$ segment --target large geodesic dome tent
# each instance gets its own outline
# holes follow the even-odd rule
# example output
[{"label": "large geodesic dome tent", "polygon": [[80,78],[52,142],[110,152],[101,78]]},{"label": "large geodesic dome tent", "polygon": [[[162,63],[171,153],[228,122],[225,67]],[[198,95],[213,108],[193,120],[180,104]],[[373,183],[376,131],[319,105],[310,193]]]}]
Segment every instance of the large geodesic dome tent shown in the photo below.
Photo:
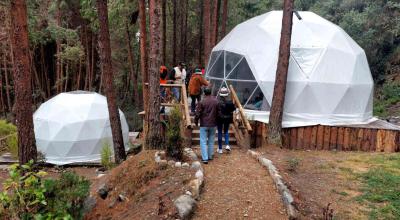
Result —
[{"label": "large geodesic dome tent", "polygon": [[[62,93],[42,104],[34,114],[34,131],[38,150],[44,153],[46,157],[46,162],[59,165],[74,163],[91,162],[99,162],[101,149],[107,144],[113,151],[113,143],[106,97],[93,92],[75,91],[74,92]],[[129,132],[128,125],[123,112],[119,110],[122,130],[125,148],[128,149]]]},{"label": "large geodesic dome tent", "polygon": [[[291,127],[320,124],[328,125],[368,123],[372,119],[373,81],[366,56],[364,51],[346,32],[336,25],[311,12],[299,12],[302,20],[294,16],[293,23],[289,68],[283,120],[283,127]],[[206,77],[211,81],[214,92],[223,86],[233,85],[243,106],[249,118],[267,123],[271,104],[278,58],[282,17],[282,11],[273,11],[256,17],[242,23],[237,26],[212,49],[206,73]]]}]

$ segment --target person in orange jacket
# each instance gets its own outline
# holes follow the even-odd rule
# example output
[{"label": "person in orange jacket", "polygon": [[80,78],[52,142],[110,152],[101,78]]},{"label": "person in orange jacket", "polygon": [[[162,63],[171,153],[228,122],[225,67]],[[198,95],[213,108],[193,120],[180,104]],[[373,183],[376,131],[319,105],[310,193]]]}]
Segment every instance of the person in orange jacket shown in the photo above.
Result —
[{"label": "person in orange jacket", "polygon": [[202,86],[208,86],[209,84],[209,82],[203,78],[201,70],[202,69],[196,68],[194,73],[191,78],[189,82],[189,94],[192,100],[191,105],[191,113],[194,114],[196,107],[196,99],[199,103],[201,99]]}]

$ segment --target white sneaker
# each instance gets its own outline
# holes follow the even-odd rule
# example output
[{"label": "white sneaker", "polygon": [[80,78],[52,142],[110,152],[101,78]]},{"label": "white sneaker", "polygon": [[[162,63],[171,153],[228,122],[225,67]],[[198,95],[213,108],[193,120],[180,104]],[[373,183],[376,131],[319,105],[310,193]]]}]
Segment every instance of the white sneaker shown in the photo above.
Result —
[{"label": "white sneaker", "polygon": [[223,154],[223,150],[222,149],[218,149],[217,151],[219,154]]},{"label": "white sneaker", "polygon": [[230,151],[231,151],[231,149],[229,145],[226,145],[225,150]]}]

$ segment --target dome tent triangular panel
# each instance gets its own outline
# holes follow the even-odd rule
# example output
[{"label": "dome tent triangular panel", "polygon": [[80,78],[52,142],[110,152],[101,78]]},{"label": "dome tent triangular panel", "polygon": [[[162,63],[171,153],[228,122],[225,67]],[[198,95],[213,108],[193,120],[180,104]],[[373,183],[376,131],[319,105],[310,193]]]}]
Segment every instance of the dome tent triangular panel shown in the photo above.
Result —
[{"label": "dome tent triangular panel", "polygon": [[[46,161],[53,164],[62,165],[71,163],[96,162],[100,162],[100,151],[102,147],[101,140],[106,139],[111,140],[110,144],[112,145],[112,138],[108,112],[107,102],[105,97],[93,92],[76,91],[74,92],[62,93],[42,104],[34,114],[34,128],[36,141],[38,150],[44,153],[46,157]],[[129,129],[124,114],[119,110],[125,149],[128,149],[128,137]]]},{"label": "dome tent triangular panel", "polygon": [[[294,16],[288,77],[283,126],[288,127],[321,124],[328,125],[366,123],[373,119],[371,95],[373,90],[373,82],[365,53],[359,45],[340,27],[311,12],[299,12],[302,20]],[[239,61],[247,64],[245,70],[241,70],[239,65],[229,73],[225,70],[225,74],[213,74],[211,68],[207,69],[206,76],[211,82],[223,82],[227,84],[233,84],[236,92],[243,97],[241,101],[249,118],[260,121],[268,122],[269,108],[263,111],[259,110],[253,106],[256,96],[259,106],[261,98],[253,94],[262,92],[266,107],[271,104],[277,66],[282,18],[282,11],[273,11],[248,20],[238,25],[219,43],[213,48],[211,57],[216,57],[215,53],[225,54],[225,59],[213,59],[213,66],[227,66],[226,58],[232,53],[237,57],[244,57]]]}]

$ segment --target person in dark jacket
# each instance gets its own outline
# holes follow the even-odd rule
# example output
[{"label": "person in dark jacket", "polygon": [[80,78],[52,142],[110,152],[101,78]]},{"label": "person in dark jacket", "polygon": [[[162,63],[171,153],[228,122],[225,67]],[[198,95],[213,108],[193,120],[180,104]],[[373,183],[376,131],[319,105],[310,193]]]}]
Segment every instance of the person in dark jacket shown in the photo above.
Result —
[{"label": "person in dark jacket", "polygon": [[211,96],[211,88],[204,88],[204,95],[205,95],[204,99],[197,104],[195,115],[195,122],[196,126],[200,120],[200,143],[202,159],[203,163],[207,164],[209,160],[213,159],[214,148],[215,128],[217,124],[218,106],[218,101],[215,97]]},{"label": "person in dark jacket", "polygon": [[221,154],[223,153],[222,146],[222,137],[224,134],[225,144],[225,149],[228,151],[232,150],[231,149],[229,145],[229,127],[230,125],[233,121],[233,112],[234,112],[236,108],[232,101],[228,99],[229,94],[229,90],[225,87],[222,87],[219,92],[218,116],[217,122],[218,134],[218,150],[217,152]]}]

